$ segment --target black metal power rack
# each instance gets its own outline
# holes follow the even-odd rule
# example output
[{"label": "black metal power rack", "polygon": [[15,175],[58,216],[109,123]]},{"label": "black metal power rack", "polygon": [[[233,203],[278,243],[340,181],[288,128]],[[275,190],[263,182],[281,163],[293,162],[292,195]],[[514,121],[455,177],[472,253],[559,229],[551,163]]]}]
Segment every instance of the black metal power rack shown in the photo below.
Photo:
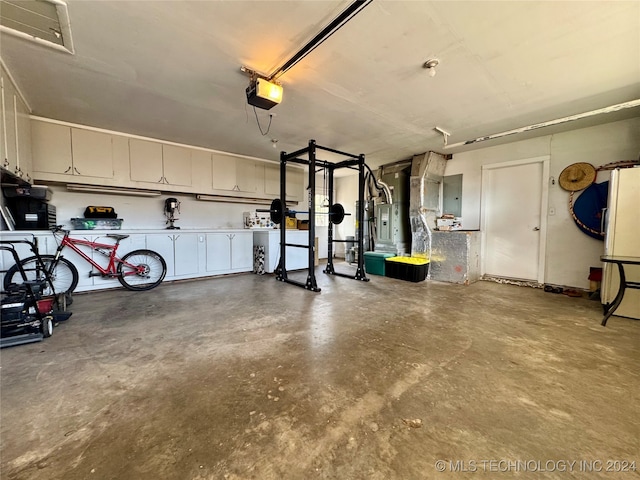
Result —
[{"label": "black metal power rack", "polygon": [[[280,155],[280,203],[284,211],[280,227],[280,259],[279,264],[275,272],[277,280],[289,283],[316,292],[322,291],[317,285],[315,274],[315,196],[317,168],[324,169],[328,172],[328,204],[333,205],[334,172],[338,169],[347,168],[358,171],[358,214],[356,221],[358,253],[357,265],[355,275],[350,275],[336,272],[333,263],[333,243],[346,243],[348,240],[338,240],[333,238],[333,222],[328,222],[328,261],[323,273],[364,281],[369,281],[365,272],[363,258],[364,249],[363,238],[363,222],[358,220],[364,217],[364,184],[365,154],[356,155],[317,145],[315,140],[310,140],[307,147],[290,153],[282,151]],[[308,166],[308,178],[307,197],[309,222],[308,245],[296,244],[286,242],[286,187],[286,169],[287,163],[294,163]],[[300,282],[289,278],[286,266],[286,247],[308,248],[308,271],[306,283]],[[335,163],[317,159],[316,150],[322,150],[346,157],[348,159]],[[307,155],[306,159],[299,157]]]}]

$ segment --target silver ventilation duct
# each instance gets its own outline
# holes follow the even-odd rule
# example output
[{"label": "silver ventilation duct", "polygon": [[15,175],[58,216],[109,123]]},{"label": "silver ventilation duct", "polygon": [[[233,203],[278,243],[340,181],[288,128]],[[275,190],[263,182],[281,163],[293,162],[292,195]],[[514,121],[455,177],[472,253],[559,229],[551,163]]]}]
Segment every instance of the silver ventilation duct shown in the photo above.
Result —
[{"label": "silver ventilation duct", "polygon": [[431,251],[431,232],[435,227],[440,205],[440,184],[442,183],[445,169],[446,159],[443,155],[433,152],[413,156],[410,180],[410,197],[409,214],[411,229],[411,256],[430,259]]}]

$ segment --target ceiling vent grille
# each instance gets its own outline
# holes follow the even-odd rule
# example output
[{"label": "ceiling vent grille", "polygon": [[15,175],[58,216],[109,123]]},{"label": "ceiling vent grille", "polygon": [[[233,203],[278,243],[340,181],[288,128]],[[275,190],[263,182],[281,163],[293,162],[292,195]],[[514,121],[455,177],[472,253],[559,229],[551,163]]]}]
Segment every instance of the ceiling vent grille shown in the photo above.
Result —
[{"label": "ceiling vent grille", "polygon": [[59,0],[0,0],[0,31],[34,41],[38,43],[74,54],[67,4]]}]

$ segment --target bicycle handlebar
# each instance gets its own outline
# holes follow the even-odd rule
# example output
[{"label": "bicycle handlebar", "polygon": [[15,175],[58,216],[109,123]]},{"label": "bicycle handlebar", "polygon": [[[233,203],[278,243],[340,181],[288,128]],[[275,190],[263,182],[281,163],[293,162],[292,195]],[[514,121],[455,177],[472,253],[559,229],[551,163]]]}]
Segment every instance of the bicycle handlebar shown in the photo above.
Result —
[{"label": "bicycle handlebar", "polygon": [[66,230],[62,228],[64,226],[62,225],[57,225],[53,227],[52,226],[51,231],[54,233],[59,232],[63,232],[67,234],[70,233],[70,230]]}]

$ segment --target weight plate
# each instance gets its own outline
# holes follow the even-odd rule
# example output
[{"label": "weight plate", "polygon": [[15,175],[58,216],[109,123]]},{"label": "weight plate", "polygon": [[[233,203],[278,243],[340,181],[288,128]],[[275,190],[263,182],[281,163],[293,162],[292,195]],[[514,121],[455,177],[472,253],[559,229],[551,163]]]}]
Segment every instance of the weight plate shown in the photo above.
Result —
[{"label": "weight plate", "polygon": [[344,221],[345,213],[344,208],[341,204],[337,203],[330,206],[329,210],[329,214],[330,218],[329,219],[331,223],[336,225],[342,223],[343,219]]},{"label": "weight plate", "polygon": [[281,224],[283,217],[283,211],[282,204],[280,199],[274,199],[271,204],[270,217],[271,221],[275,224]]}]

